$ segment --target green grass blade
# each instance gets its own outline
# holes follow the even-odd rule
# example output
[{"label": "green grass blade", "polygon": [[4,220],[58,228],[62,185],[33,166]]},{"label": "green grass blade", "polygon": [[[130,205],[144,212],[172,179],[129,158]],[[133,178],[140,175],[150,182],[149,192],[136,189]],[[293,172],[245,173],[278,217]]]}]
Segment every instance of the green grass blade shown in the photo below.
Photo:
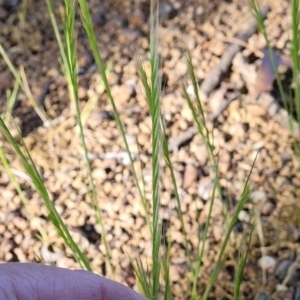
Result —
[{"label": "green grass blade", "polygon": [[35,166],[28,150],[25,144],[20,134],[20,136],[26,155],[23,152],[11,134],[5,123],[0,116],[0,128],[5,137],[13,148],[16,153],[20,159],[23,166],[29,176],[44,202],[44,204],[48,212],[48,217],[55,227],[58,233],[63,239],[65,243],[71,250],[73,254],[76,261],[84,268],[88,270],[92,270],[91,269],[89,262],[83,254],[77,245],[72,238],[66,226],[62,220],[53,203],[50,198],[48,193],[45,187],[42,179],[37,170]]},{"label": "green grass blade", "polygon": [[240,258],[238,263],[238,267],[237,271],[235,275],[234,294],[234,300],[239,300],[240,298],[240,289],[243,278],[243,275],[249,252],[250,246],[251,241],[253,232],[255,227],[253,222],[247,245],[247,249],[240,254]]},{"label": "green grass blade", "polygon": [[171,300],[172,298],[171,288],[170,275],[170,247],[171,247],[170,243],[168,243],[166,252],[163,257],[162,260],[162,266],[164,279],[165,285],[164,300]]},{"label": "green grass blade", "polygon": [[[11,167],[1,146],[0,147],[0,158],[3,166],[10,180],[14,185],[15,189],[17,192],[22,202],[28,213],[30,218],[32,219],[35,217],[34,214],[30,208],[29,201],[26,197],[19,184],[18,183],[17,179],[11,170]],[[41,237],[42,240],[45,241],[47,240],[47,236],[46,233],[42,227],[38,224],[37,223],[37,228]]]},{"label": "green grass blade", "polygon": [[178,188],[176,180],[175,175],[174,169],[171,161],[170,154],[168,147],[168,139],[165,133],[164,125],[162,131],[164,136],[163,143],[163,150],[164,158],[166,165],[169,169],[171,174],[171,179],[174,190],[173,190],[175,195],[176,205],[177,211],[181,226],[182,231],[184,238],[187,256],[189,267],[192,268],[191,255],[191,251],[189,245],[187,234],[184,221],[183,218],[183,213],[181,207],[181,203],[178,191]]},{"label": "green grass blade", "polygon": [[222,243],[220,251],[216,262],[216,266],[211,274],[209,283],[206,289],[202,298],[204,300],[206,300],[209,296],[209,294],[216,280],[220,270],[219,265],[220,267],[221,263],[225,249],[229,240],[232,231],[238,219],[238,216],[241,211],[246,203],[249,199],[250,195],[250,188],[249,184],[252,173],[257,156],[256,157],[253,163],[247,179],[242,193],[241,198],[233,215],[229,225],[226,232],[223,243]]},{"label": "green grass blade", "polygon": [[143,266],[141,261],[140,258],[137,258],[136,261],[135,273],[138,283],[139,286],[145,296],[149,299],[151,299],[152,289],[151,291],[151,286],[152,286],[150,274],[148,266],[146,271],[144,266]]},{"label": "green grass blade", "polygon": [[159,253],[161,242],[161,227],[159,223],[160,219],[159,217],[160,201],[160,178],[162,142],[161,122],[160,99],[160,92],[161,82],[159,74],[159,68],[158,39],[158,3],[155,3],[151,0],[150,25],[150,53],[151,75],[151,93],[150,98],[148,101],[150,105],[150,109],[152,124],[152,200],[153,212],[152,224],[153,228],[152,245],[152,262],[153,266],[152,273],[153,282],[151,299],[153,300],[157,299],[159,288],[159,283],[161,262],[161,258]]},{"label": "green grass blade", "polygon": [[74,25],[75,19],[75,15],[76,1],[70,0],[65,0],[65,4],[66,14],[64,22],[65,27],[64,31],[65,33],[66,51],[65,49],[66,57],[66,61],[67,65],[65,67],[68,71],[70,78],[71,85],[70,85],[72,96],[74,100],[75,109],[77,118],[77,121],[85,159],[88,172],[89,181],[89,185],[91,196],[92,203],[98,224],[100,225],[101,231],[102,240],[104,244],[106,253],[105,253],[107,260],[110,278],[114,278],[113,268],[112,266],[110,253],[111,253],[109,245],[107,241],[106,232],[105,232],[102,214],[100,209],[97,197],[96,189],[93,178],[91,165],[88,156],[88,152],[81,118],[81,114],[79,106],[78,91],[78,82],[76,66],[77,61],[76,48],[76,39],[74,35],[75,30]]},{"label": "green grass blade", "polygon": [[145,212],[145,217],[149,228],[151,228],[151,224],[148,212],[148,205],[141,188],[139,182],[139,178],[135,169],[132,156],[126,136],[124,128],[118,111],[113,97],[111,91],[106,73],[106,69],[105,67],[99,51],[96,37],[93,28],[92,21],[89,10],[88,5],[86,0],[78,0],[80,7],[83,24],[89,40],[89,44],[91,48],[96,64],[102,77],[103,82],[108,96],[113,109],[114,115],[123,139],[125,146],[127,152],[129,156],[131,167],[133,175],[138,191],[140,198],[142,201]]},{"label": "green grass blade", "polygon": [[[182,85],[183,94],[185,98],[192,113],[193,118],[195,122],[199,133],[202,139],[207,151],[209,159],[214,175],[214,185],[211,200],[210,198],[210,203],[208,216],[205,225],[205,229],[201,240],[199,236],[196,264],[192,269],[192,284],[191,299],[198,299],[197,290],[197,284],[201,268],[201,264],[204,253],[204,248],[210,223],[211,215],[214,203],[216,196],[220,197],[220,201],[224,202],[224,199],[222,199],[221,187],[219,177],[218,160],[214,153],[213,137],[211,137],[207,126],[203,108],[201,102],[198,85],[195,74],[194,68],[192,63],[192,59],[190,51],[187,51],[186,61],[188,69],[189,76],[191,80],[194,94],[194,98],[192,100],[185,87],[186,86]],[[199,246],[202,241],[202,247]]]},{"label": "green grass blade", "polygon": [[19,88],[19,84],[16,80],[14,86],[13,90],[8,97],[7,103],[7,107],[4,118],[5,121],[8,121],[11,116],[12,111],[15,105],[16,99],[18,92]]},{"label": "green grass blade", "polygon": [[31,93],[29,93],[28,89],[25,84],[24,81],[17,70],[16,70],[5,51],[1,44],[0,45],[0,54],[3,58],[10,71],[13,75],[15,79],[25,94],[30,104],[34,109],[43,122],[47,121],[48,118],[46,113],[43,109],[39,107],[33,98]]},{"label": "green grass blade", "polygon": [[[293,77],[294,91],[295,93],[294,98],[295,96],[296,116],[299,127],[300,125],[300,69],[299,50],[300,46],[299,29],[299,13],[300,15],[299,6],[299,0],[293,0],[291,4],[292,6],[292,28],[291,55],[293,63],[292,72],[293,70]],[[297,156],[300,164],[300,147],[299,140],[296,144],[295,150],[297,151]]]},{"label": "green grass blade", "polygon": [[[67,83],[69,94],[71,106],[71,112],[74,113],[76,109],[75,106],[75,97],[73,89],[72,78],[71,72],[69,68],[69,64],[67,55],[63,40],[59,31],[59,28],[54,14],[52,1],[50,0],[46,0],[47,7],[50,18],[55,35],[57,43],[59,48],[61,61],[60,65],[63,73],[64,74],[67,81]],[[66,24],[64,24],[64,30],[65,34],[69,34],[67,33],[66,32]],[[67,9],[67,13],[71,12]]]},{"label": "green grass blade", "polygon": [[186,61],[188,69],[189,76],[192,82],[193,90],[195,96],[196,108],[194,106],[193,102],[188,93],[184,85],[182,85],[183,94],[188,103],[189,107],[191,111],[199,133],[206,147],[209,159],[213,170],[217,188],[218,195],[223,203],[220,181],[219,183],[219,175],[218,164],[217,160],[214,156],[214,148],[213,141],[211,137],[207,126],[203,108],[202,107],[199,91],[194,69],[192,62],[192,59],[190,51],[187,51]]},{"label": "green grass blade", "polygon": [[[207,238],[212,212],[213,207],[215,198],[216,185],[216,181],[215,181],[212,194],[210,201],[209,210],[207,218],[205,223],[205,227],[204,232],[202,236],[202,239],[199,238],[198,243],[198,251],[196,259],[196,265],[192,270],[193,274],[192,281],[192,286],[191,299],[195,299],[196,300],[198,297],[197,288],[197,284],[202,264],[202,261],[204,253],[205,246],[205,242]],[[202,246],[201,244],[202,241]]]},{"label": "green grass blade", "polygon": [[[150,58],[151,74],[149,79],[141,61],[139,60],[138,69],[145,92],[152,123],[152,209],[153,213],[152,222],[152,288],[150,299],[157,299],[157,296],[159,288],[159,282],[161,267],[161,258],[159,253],[161,242],[161,229],[159,213],[160,205],[160,182],[161,156],[164,140],[163,121],[160,109],[160,97],[161,79],[159,73],[160,61],[158,51],[158,24],[159,20],[158,15],[158,8],[155,3],[151,0],[150,7]],[[168,265],[164,265],[165,270]],[[170,262],[164,262],[167,264]],[[168,283],[166,283],[167,288]]]},{"label": "green grass blade", "polygon": [[[288,106],[288,100],[284,91],[283,85],[278,71],[275,59],[275,54],[271,46],[270,40],[269,40],[268,36],[264,22],[264,20],[259,3],[255,0],[249,0],[249,3],[251,8],[253,12],[253,14],[257,22],[259,31],[263,36],[266,42],[267,47],[268,51],[268,54],[270,58],[277,85],[279,89],[281,99],[282,99],[284,107],[285,108],[287,112],[291,112]],[[290,117],[289,119],[289,125],[292,131],[292,121]]]}]

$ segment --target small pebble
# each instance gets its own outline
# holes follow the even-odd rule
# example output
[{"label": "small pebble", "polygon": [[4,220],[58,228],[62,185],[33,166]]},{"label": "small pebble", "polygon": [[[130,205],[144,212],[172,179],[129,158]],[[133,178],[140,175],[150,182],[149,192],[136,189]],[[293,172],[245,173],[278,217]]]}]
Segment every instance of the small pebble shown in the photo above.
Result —
[{"label": "small pebble", "polygon": [[272,214],[276,207],[275,203],[269,200],[268,200],[264,203],[263,204],[261,208],[261,214],[264,216],[270,216]]},{"label": "small pebble", "polygon": [[1,72],[0,75],[0,92],[2,92],[12,87],[13,79],[11,72],[6,71],[8,72]]},{"label": "small pebble", "polygon": [[201,179],[199,184],[198,187],[198,194],[203,200],[208,201],[211,196],[211,192],[212,194],[214,184],[212,179],[208,177],[206,177]]},{"label": "small pebble", "polygon": [[257,299],[260,300],[269,300],[270,298],[268,295],[263,293],[264,294],[260,294]]},{"label": "small pebble", "polygon": [[260,203],[264,201],[264,199],[265,201],[267,197],[265,192],[263,191],[256,191],[252,192],[250,196],[253,202],[256,203]]},{"label": "small pebble", "polygon": [[263,270],[272,270],[275,266],[276,261],[273,257],[266,255],[267,256],[263,256],[259,259],[258,264]]},{"label": "small pebble", "polygon": [[287,272],[289,268],[293,262],[293,261],[289,259],[285,259],[279,263],[275,269],[274,273],[277,279],[281,282],[283,281],[286,276]]},{"label": "small pebble", "polygon": [[250,221],[250,217],[248,213],[244,210],[240,211],[240,212],[238,216],[238,219],[242,222],[248,222]]}]

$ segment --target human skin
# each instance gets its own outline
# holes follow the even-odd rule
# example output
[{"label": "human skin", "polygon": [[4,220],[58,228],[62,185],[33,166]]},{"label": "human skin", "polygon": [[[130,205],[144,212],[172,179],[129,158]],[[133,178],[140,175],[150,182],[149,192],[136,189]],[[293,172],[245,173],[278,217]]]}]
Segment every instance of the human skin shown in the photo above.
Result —
[{"label": "human skin", "polygon": [[8,263],[0,264],[0,299],[3,300],[80,300],[115,300],[119,299],[123,300],[145,300],[145,298],[129,288],[121,284],[90,272],[81,270],[71,270],[31,263],[13,263]]}]

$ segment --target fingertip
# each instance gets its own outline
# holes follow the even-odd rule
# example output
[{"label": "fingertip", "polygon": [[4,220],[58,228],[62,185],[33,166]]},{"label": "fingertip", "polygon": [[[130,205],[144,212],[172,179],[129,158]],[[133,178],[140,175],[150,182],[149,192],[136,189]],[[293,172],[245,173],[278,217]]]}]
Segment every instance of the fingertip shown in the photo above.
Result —
[{"label": "fingertip", "polygon": [[[73,271],[66,269],[30,263],[8,263],[0,265],[0,291],[5,294],[14,292],[17,299],[21,300],[26,299],[37,300],[41,299],[46,300],[58,299],[83,300],[89,299],[92,300],[114,300],[118,299],[127,300],[145,300],[146,298],[122,284],[93,273],[88,271],[80,270]],[[3,282],[10,283],[3,287]]]}]

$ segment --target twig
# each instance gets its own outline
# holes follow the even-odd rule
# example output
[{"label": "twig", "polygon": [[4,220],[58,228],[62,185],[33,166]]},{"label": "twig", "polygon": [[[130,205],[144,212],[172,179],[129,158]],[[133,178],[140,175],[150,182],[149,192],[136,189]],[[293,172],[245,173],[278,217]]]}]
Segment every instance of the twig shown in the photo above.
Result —
[{"label": "twig", "polygon": [[247,49],[252,53],[254,53],[257,57],[261,57],[263,56],[263,52],[254,46],[244,41],[234,37],[218,37],[204,43],[203,47],[202,45],[202,50],[207,50],[210,45],[220,41],[222,42],[239,45],[239,46]]},{"label": "twig", "polygon": [[20,68],[20,74],[24,90],[25,93],[30,103],[33,107],[36,112],[43,122],[46,122],[47,120],[47,115],[43,108],[40,108],[35,101],[29,86],[25,72],[24,68],[22,65]]},{"label": "twig", "polygon": [[[238,44],[234,44],[229,47],[223,55],[219,63],[213,68],[205,79],[202,83],[200,89],[208,97],[211,93],[217,86],[220,83],[221,77],[229,68],[236,53],[241,50],[242,46]],[[257,22],[254,18],[250,23],[248,28],[242,33],[236,37],[239,40],[246,42],[257,30]],[[261,12],[263,18],[265,18],[270,8],[268,7],[264,7]]]},{"label": "twig", "polygon": [[[189,127],[186,131],[174,138],[169,141],[169,151],[172,152],[177,149],[183,144],[188,142],[189,141],[197,134],[198,130],[196,126]],[[230,103],[236,99],[240,94],[240,92],[233,92],[225,101],[225,99],[217,110],[217,111],[208,116],[207,120],[213,123],[222,112],[228,107]]]},{"label": "twig", "polygon": [[[228,70],[236,53],[242,49],[246,42],[257,30],[257,22],[254,18],[250,23],[248,28],[242,33],[232,40],[239,42],[230,46],[223,55],[219,63],[213,68],[205,79],[200,86],[200,90],[208,97],[213,91],[217,87],[221,80],[221,76]],[[191,140],[197,132],[197,128],[194,126],[189,128],[183,133],[175,138],[170,140],[169,145],[169,151],[171,152],[179,148],[183,144]],[[217,112],[213,113],[208,119],[208,120],[213,122],[228,106],[237,96],[236,94],[232,94],[228,100],[221,105]],[[269,7],[264,7],[261,12],[263,18],[265,18],[270,9]]]}]

